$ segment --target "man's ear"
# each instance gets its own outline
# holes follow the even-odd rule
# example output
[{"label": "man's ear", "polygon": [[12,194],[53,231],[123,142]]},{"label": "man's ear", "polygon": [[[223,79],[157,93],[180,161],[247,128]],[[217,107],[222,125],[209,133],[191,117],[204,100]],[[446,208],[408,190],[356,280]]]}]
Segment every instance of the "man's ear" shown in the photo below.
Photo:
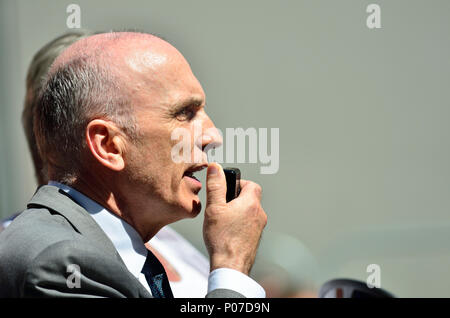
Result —
[{"label": "man's ear", "polygon": [[123,136],[115,125],[109,121],[99,119],[95,119],[88,123],[86,130],[86,142],[91,153],[98,162],[110,169],[116,171],[120,171],[124,169],[125,165],[124,156],[123,158],[125,147],[125,141]]}]

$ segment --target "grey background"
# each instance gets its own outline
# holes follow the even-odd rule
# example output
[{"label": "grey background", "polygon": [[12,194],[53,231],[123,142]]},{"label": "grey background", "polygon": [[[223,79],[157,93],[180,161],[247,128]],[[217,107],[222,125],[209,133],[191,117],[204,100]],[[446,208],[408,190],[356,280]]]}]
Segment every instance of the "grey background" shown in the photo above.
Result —
[{"label": "grey background", "polygon": [[[212,1],[206,0],[176,1],[50,1],[2,0],[0,4],[0,102],[0,214],[4,217],[22,209],[35,190],[34,176],[20,121],[24,92],[25,73],[32,56],[43,44],[66,31],[67,7],[71,2],[81,5],[82,27],[93,30],[136,28],[160,34],[180,50],[188,60],[206,92],[208,112],[219,128],[233,127],[280,128],[280,170],[274,175],[259,175],[260,164],[233,164],[241,168],[245,178],[261,183],[264,192],[263,205],[269,217],[267,232],[263,238],[256,268],[270,259],[288,271],[295,281],[317,287],[330,278],[350,277],[366,281],[366,266],[373,263],[381,265],[381,286],[399,296],[410,297],[450,296],[450,152],[449,148],[450,20],[450,1],[391,1]],[[200,216],[195,220],[185,220],[173,226],[203,251]],[[366,7],[370,2],[381,5],[382,29],[371,30],[366,27]]]}]

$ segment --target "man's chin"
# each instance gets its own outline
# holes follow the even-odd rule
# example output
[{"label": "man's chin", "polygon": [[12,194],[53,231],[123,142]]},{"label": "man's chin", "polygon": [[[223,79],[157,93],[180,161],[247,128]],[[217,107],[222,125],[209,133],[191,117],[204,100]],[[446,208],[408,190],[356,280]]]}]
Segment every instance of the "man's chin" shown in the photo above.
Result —
[{"label": "man's chin", "polygon": [[201,212],[202,206],[200,201],[193,201],[192,204],[192,212],[191,210],[192,217],[195,217]]},{"label": "man's chin", "polygon": [[199,196],[200,189],[197,190],[199,191],[193,191],[192,189],[188,188],[184,188],[179,192],[180,194],[178,197],[179,203],[183,210],[183,214],[187,218],[192,218],[197,216],[201,211],[202,206],[201,203]]},{"label": "man's chin", "polygon": [[186,202],[183,206],[185,207],[186,217],[189,218],[193,218],[197,216],[201,211],[202,207],[202,205],[198,197],[194,199],[192,199],[188,202],[190,203]]},{"label": "man's chin", "polygon": [[176,201],[174,202],[176,205],[171,207],[176,209],[176,214],[178,219],[181,220],[181,219],[194,218],[201,212],[202,206],[200,199],[198,195],[190,191],[183,191],[182,195],[178,196]]}]

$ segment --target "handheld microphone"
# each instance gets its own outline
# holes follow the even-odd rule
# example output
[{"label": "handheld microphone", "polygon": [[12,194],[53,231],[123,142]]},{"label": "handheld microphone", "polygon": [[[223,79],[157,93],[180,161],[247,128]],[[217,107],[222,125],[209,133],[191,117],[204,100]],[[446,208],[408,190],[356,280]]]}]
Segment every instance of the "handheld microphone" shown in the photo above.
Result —
[{"label": "handheld microphone", "polygon": [[227,202],[229,202],[234,199],[238,196],[241,190],[240,183],[241,171],[237,168],[231,168],[230,167],[223,169],[226,177],[227,186],[226,201]]}]

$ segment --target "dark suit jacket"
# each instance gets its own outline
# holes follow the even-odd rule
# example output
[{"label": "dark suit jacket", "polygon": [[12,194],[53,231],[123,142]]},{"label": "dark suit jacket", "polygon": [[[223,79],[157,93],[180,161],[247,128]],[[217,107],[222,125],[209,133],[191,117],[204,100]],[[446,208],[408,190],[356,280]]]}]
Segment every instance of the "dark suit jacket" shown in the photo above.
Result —
[{"label": "dark suit jacket", "polygon": [[[0,233],[0,297],[126,297],[141,298],[152,297],[145,288],[129,271],[110,240],[87,211],[70,198],[65,192],[53,186],[46,185],[39,188],[29,203],[26,210],[17,217],[5,230]],[[219,289],[208,294],[207,297],[243,297],[242,295],[231,290]],[[67,283],[68,279],[73,282],[73,270],[69,269],[71,264],[79,265],[80,273],[79,288]]]}]

